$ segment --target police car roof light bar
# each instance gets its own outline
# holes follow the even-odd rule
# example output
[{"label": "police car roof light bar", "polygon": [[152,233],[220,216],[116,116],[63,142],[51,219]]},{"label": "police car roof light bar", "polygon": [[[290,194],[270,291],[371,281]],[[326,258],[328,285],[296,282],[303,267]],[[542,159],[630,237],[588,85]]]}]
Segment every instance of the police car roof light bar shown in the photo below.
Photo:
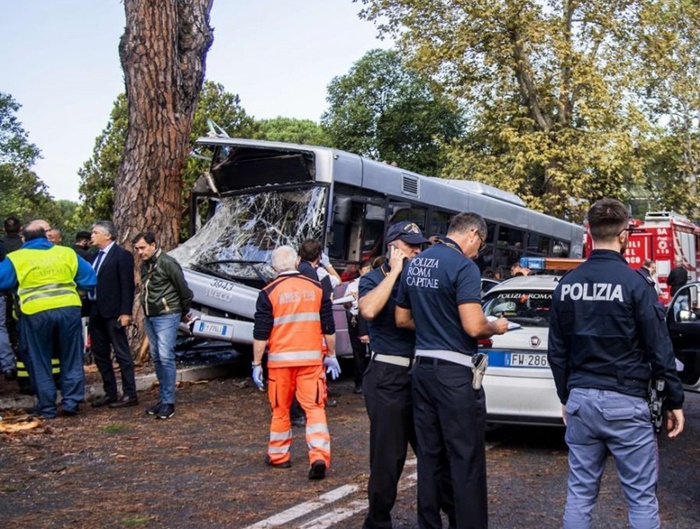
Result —
[{"label": "police car roof light bar", "polygon": [[575,268],[580,264],[586,260],[584,259],[572,258],[553,258],[531,257],[522,257],[520,260],[520,266],[535,271],[567,271]]}]

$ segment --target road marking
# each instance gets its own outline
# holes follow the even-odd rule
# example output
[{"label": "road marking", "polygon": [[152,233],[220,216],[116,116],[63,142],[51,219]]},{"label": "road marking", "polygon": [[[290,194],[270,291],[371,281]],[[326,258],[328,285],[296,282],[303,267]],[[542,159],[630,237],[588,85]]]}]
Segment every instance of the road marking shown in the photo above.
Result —
[{"label": "road marking", "polygon": [[[336,508],[329,512],[321,515],[314,519],[298,527],[298,529],[326,529],[358,513],[368,509],[368,501],[366,500],[356,500],[351,502],[346,506]],[[417,472],[406,476],[402,476],[399,483],[398,491],[402,491],[415,486],[417,479]],[[415,465],[415,458],[411,461]],[[406,464],[410,463],[407,460]]]},{"label": "road marking", "polygon": [[[358,492],[360,488],[356,485],[345,485],[319,496],[317,500],[305,502],[249,526],[244,529],[271,529],[285,525],[314,511]],[[323,513],[308,521],[296,526],[299,529],[327,529],[344,520],[351,517],[360,512],[367,510],[368,504],[367,499],[353,500],[328,512]],[[414,487],[417,482],[417,472],[407,475],[402,475],[397,490],[402,491]],[[405,467],[411,467],[416,466],[417,462],[416,458],[406,459]],[[485,450],[489,450],[499,443],[486,444]]]},{"label": "road marking", "polygon": [[279,527],[322,507],[345,497],[355,492],[360,488],[356,485],[345,485],[321,495],[320,495],[316,501],[310,501],[302,503],[266,519],[249,526],[245,529],[265,529]]}]

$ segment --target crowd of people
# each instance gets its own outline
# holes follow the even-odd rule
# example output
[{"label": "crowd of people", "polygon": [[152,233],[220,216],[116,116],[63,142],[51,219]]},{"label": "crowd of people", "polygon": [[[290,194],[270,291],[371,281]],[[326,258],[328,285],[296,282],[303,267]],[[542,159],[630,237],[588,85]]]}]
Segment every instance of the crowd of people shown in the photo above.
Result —
[{"label": "crowd of people", "polygon": [[[15,379],[21,373],[27,375],[28,392],[36,394],[36,405],[32,412],[46,419],[58,417],[57,388],[61,389],[60,415],[75,416],[85,398],[84,349],[86,323],[91,341],[90,350],[102,379],[104,395],[92,402],[93,407],[123,408],[138,405],[134,365],[126,330],[133,323],[132,312],[135,298],[134,261],[132,254],[116,242],[118,233],[114,223],[104,220],[95,223],[90,231],[77,232],[73,248],[62,245],[62,233],[44,220],[32,220],[24,228],[15,216],[4,220],[5,235],[0,242],[0,292],[3,292],[0,323],[0,367],[6,379]],[[175,364],[174,347],[180,321],[187,318],[192,297],[179,264],[159,249],[153,232],[143,232],[134,237],[132,244],[142,261],[140,272],[141,296],[150,351],[160,385],[160,402],[147,408],[146,413],[167,420],[175,414]],[[112,360],[113,354],[119,366],[122,392],[120,396]],[[16,331],[13,347],[8,334],[8,322]]]},{"label": "crowd of people", "polygon": [[[464,212],[454,217],[445,236],[425,238],[417,224],[405,221],[390,226],[385,237],[387,257],[374,268],[363,262],[357,284],[346,291],[357,297],[356,312],[348,311],[349,320],[359,316],[366,321],[366,335],[354,332],[371,355],[356,366],[362,371],[361,388],[370,422],[368,508],[362,529],[392,528],[391,514],[410,445],[418,458],[417,518],[420,529],[441,529],[444,514],[451,528],[488,528],[485,446],[486,405],[476,361],[478,340],[508,331],[506,318],[486,319],[481,308],[481,275],[475,260],[485,245],[486,225],[481,216]],[[629,508],[630,525],[635,528],[659,527],[656,444],[646,392],[653,377],[665,379],[668,389],[666,420],[670,438],[683,432],[683,391],[675,366],[670,340],[664,326],[654,280],[629,268],[622,256],[629,237],[627,212],[621,203],[607,198],[594,204],[589,213],[589,229],[595,248],[587,262],[563,278],[554,295],[548,354],[567,429],[570,474],[564,528],[589,528],[608,449],[614,455]],[[271,467],[290,468],[292,433],[289,411],[294,394],[312,417],[307,424],[306,439],[309,450],[309,479],[322,479],[330,463],[330,436],[323,407],[325,388],[324,365],[330,373],[336,364],[330,302],[318,280],[318,263],[313,260],[305,279],[295,251],[288,246],[273,251],[273,266],[281,275],[261,292],[255,318],[255,354],[252,379],[264,389],[262,362],[266,351],[271,364],[267,391],[273,411],[266,461]],[[595,290],[605,280],[607,296],[571,297],[571,288]],[[509,275],[528,275],[531,271],[516,264]]]},{"label": "crowd of people", "polygon": [[[306,240],[298,249],[281,245],[271,253],[271,264],[278,276],[259,292],[254,319],[252,377],[255,387],[267,392],[272,413],[264,464],[276,469],[290,469],[295,408],[305,427],[309,480],[324,479],[331,464],[331,436],[324,408],[329,404],[327,378],[336,379],[341,373],[336,354],[333,291],[343,280],[348,284],[343,297],[355,363],[354,392],[363,395],[370,424],[368,506],[362,529],[390,529],[398,485],[410,446],[418,459],[417,518],[420,529],[441,529],[443,514],[455,529],[488,527],[485,444],[486,404],[478,366],[478,340],[509,331],[506,318],[486,319],[481,307],[481,273],[475,261],[485,246],[486,224],[482,216],[466,212],[454,216],[445,235],[427,239],[416,224],[402,221],[388,227],[385,258],[338,274],[316,240]],[[588,260],[562,278],[553,295],[548,356],[562,409],[569,454],[568,494],[564,517],[564,528],[589,528],[608,449],[614,456],[628,505],[630,525],[635,528],[660,527],[656,494],[658,463],[656,441],[647,401],[647,389],[652,378],[664,379],[667,389],[666,425],[671,439],[684,431],[683,389],[675,367],[672,346],[662,320],[653,270],[634,272],[621,257],[629,238],[627,210],[617,200],[596,201],[588,213],[589,232],[595,247]],[[7,218],[0,256],[0,290],[9,293],[3,300],[13,308],[11,320],[18,316],[19,356],[28,369],[37,400],[36,413],[48,419],[57,417],[56,384],[52,376],[52,356],[60,359],[61,415],[75,416],[84,397],[82,314],[88,318],[94,358],[103,382],[104,395],[91,405],[118,408],[139,405],[126,330],[131,324],[135,292],[133,255],[116,243],[118,234],[112,221],[97,221],[90,232],[79,232],[74,248],[61,246],[61,233],[43,220],[33,220],[23,229],[17,219]],[[187,319],[192,297],[179,264],[161,250],[153,232],[144,232],[132,239],[133,249],[142,262],[139,273],[146,331],[160,389],[160,400],[145,412],[165,420],[175,415],[175,340],[180,322]],[[9,339],[0,324],[0,367],[7,378],[17,376],[14,353],[8,358]],[[113,368],[112,351],[121,370],[121,396]],[[529,270],[514,265],[510,275],[527,275]],[[573,296],[575,291],[597,292],[596,296]]]}]

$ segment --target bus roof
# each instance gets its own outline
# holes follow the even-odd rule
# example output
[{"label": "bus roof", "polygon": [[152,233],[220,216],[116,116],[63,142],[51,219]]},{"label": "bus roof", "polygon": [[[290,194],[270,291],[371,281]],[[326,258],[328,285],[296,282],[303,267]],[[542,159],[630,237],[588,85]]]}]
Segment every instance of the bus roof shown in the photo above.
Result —
[{"label": "bus roof", "polygon": [[197,140],[197,144],[225,146],[240,146],[245,148],[275,151],[313,153],[316,158],[317,171],[313,177],[316,181],[328,183],[334,181],[363,188],[398,198],[405,197],[407,201],[417,201],[450,212],[468,211],[480,214],[491,221],[505,223],[547,235],[566,231],[568,236],[564,238],[582,246],[583,240],[583,227],[530,209],[517,195],[481,183],[466,180],[446,179],[422,175],[385,163],[364,158],[358,155],[327,147],[235,138],[202,137]]}]

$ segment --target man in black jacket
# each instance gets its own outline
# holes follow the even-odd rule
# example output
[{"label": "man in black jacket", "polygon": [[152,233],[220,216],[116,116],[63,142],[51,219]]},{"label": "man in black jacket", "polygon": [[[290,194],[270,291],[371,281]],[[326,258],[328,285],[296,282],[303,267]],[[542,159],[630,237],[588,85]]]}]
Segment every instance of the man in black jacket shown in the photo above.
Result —
[{"label": "man in black jacket", "polygon": [[148,337],[150,353],[159,383],[160,401],[147,409],[146,413],[160,419],[170,419],[175,413],[176,368],[174,350],[180,321],[188,321],[190,307],[193,295],[186,282],[180,264],[160,249],[157,245],[155,236],[152,232],[138,233],[132,242],[134,249],[143,260],[140,271],[141,283],[141,301],[145,314],[145,329]]},{"label": "man in black jacket", "polygon": [[596,501],[609,450],[614,457],[629,509],[630,527],[659,527],[659,512],[656,491],[658,480],[658,451],[647,398],[649,381],[662,378],[666,384],[667,429],[669,437],[674,438],[684,430],[683,389],[676,370],[673,349],[663,317],[664,311],[655,293],[641,275],[630,268],[622,256],[627,245],[630,231],[628,210],[622,203],[613,199],[601,199],[593,205],[587,215],[590,233],[595,248],[587,260],[562,278],[552,296],[548,349],[548,357],[558,395],[562,404],[569,458],[568,494],[564,517],[564,529],[590,527],[593,507]]},{"label": "man in black jacket", "polygon": [[[105,395],[92,403],[93,407],[108,406],[114,408],[134,406],[138,404],[135,380],[134,364],[125,330],[131,323],[132,310],[134,298],[134,262],[132,254],[122,247],[116,244],[117,231],[115,225],[110,221],[103,220],[95,223],[92,228],[92,242],[99,250],[91,264],[97,275],[97,289],[90,310],[90,323],[91,347],[95,362],[102,377]],[[120,368],[122,380],[122,398],[118,397],[116,378],[112,365],[110,345],[113,349]]]},{"label": "man in black jacket", "polygon": [[671,289],[671,296],[675,295],[678,290],[687,283],[688,279],[688,272],[683,266],[682,260],[675,260],[675,268],[671,270],[669,274],[667,279],[667,283]]}]

